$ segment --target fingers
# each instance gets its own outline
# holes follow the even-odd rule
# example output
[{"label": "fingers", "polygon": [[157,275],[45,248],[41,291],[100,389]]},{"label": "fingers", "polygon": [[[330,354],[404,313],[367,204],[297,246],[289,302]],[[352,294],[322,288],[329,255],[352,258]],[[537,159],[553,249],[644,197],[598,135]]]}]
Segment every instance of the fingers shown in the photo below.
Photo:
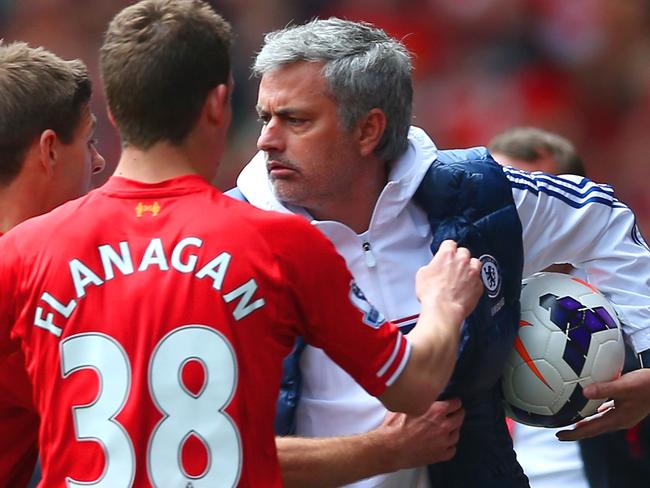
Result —
[{"label": "fingers", "polygon": [[482,287],[482,285],[478,279],[482,265],[479,259],[471,257],[471,251],[464,247],[459,247],[456,242],[449,240],[444,240],[440,246],[433,259],[444,262],[448,266],[453,266],[459,270],[465,270],[470,277],[476,281],[475,285]]},{"label": "fingers", "polygon": [[449,446],[454,447],[458,444],[460,436],[460,428],[454,430],[449,433]]},{"label": "fingers", "polygon": [[605,402],[598,407],[597,412],[600,413],[604,412],[609,409],[614,407],[614,401],[612,400]]},{"label": "fingers", "polygon": [[574,429],[561,431],[556,434],[557,438],[562,441],[574,441],[596,436],[606,432],[623,428],[618,426],[620,420],[620,416],[616,409],[610,409],[602,413],[597,414],[579,422],[575,425]]},{"label": "fingers", "polygon": [[475,269],[478,264],[480,270],[480,262],[477,258],[472,258],[470,250],[464,247],[459,247],[455,241],[451,240],[445,240],[440,245],[436,255],[446,256],[447,255],[452,256],[460,262],[465,265],[469,262],[471,267]]},{"label": "fingers", "polygon": [[443,241],[439,247],[439,251],[438,252],[442,251],[445,252],[451,252],[455,251],[458,247],[456,242],[452,240],[448,239]]},{"label": "fingers", "polygon": [[480,274],[481,268],[482,268],[482,264],[480,260],[476,258],[471,258],[470,263],[470,267],[476,274]]},{"label": "fingers", "polygon": [[384,418],[383,424],[386,425],[391,425],[396,424],[402,419],[405,417],[405,414],[397,412],[394,412],[388,411]]},{"label": "fingers", "polygon": [[650,369],[640,369],[624,374],[615,380],[594,383],[585,387],[583,393],[588,399],[623,398],[633,398],[641,396],[647,397],[650,392]]},{"label": "fingers", "polygon": [[464,410],[462,406],[462,403],[458,398],[445,400],[436,401],[432,404],[428,411],[420,416],[423,418],[428,418],[436,421],[437,422],[441,419],[450,418],[454,419],[457,417],[464,418]]},{"label": "fingers", "polygon": [[390,443],[393,447],[398,446],[398,458],[396,463],[401,469],[414,467],[449,460],[456,454],[456,446],[459,441],[460,431],[465,413],[459,398],[435,402],[429,410],[421,416],[410,416],[402,414],[393,417],[390,421],[386,420],[382,426],[377,431],[388,437]]},{"label": "fingers", "polygon": [[447,447],[436,461],[437,462],[448,461],[452,459],[455,456],[457,447],[456,445],[455,445]]},{"label": "fingers", "polygon": [[612,398],[599,407],[597,414],[576,424],[575,430],[570,431],[563,431],[557,434],[561,440],[573,440],[586,438],[610,431],[628,428],[634,425],[650,413],[650,369],[640,369],[625,374],[615,380],[597,383],[587,386],[583,391],[584,395],[589,399]]},{"label": "fingers", "polygon": [[444,456],[443,460],[447,460],[453,458],[456,452],[458,441],[459,443],[462,423],[464,416],[464,411],[460,411],[456,413],[458,422],[455,428],[451,429],[448,434],[447,441],[447,449],[443,456]]},{"label": "fingers", "polygon": [[469,250],[464,247],[460,247],[456,249],[456,254],[459,259],[464,263],[469,262],[471,258],[471,254]]},{"label": "fingers", "polygon": [[458,246],[454,241],[447,240],[442,243],[429,264],[420,268],[416,275],[416,295],[423,305],[422,317],[427,309],[431,314],[440,318],[439,323],[457,329],[470,312],[474,309],[482,294],[483,286],[480,277],[480,261],[471,257],[470,251],[466,248]]},{"label": "fingers", "polygon": [[444,407],[447,412],[450,415],[458,411],[462,410],[463,406],[461,400],[458,398],[450,398],[452,399],[442,400],[433,403]]},{"label": "fingers", "polygon": [[618,379],[604,382],[594,383],[585,387],[583,391],[584,396],[589,399],[603,399],[617,396],[622,391],[619,382],[623,381],[622,377]]},{"label": "fingers", "polygon": [[573,430],[567,430],[559,432],[556,436],[561,440],[578,440],[602,434],[602,433],[629,428],[636,424],[645,417],[645,411],[639,411],[636,405],[625,405],[615,407],[612,402],[607,402],[598,413],[577,423]]},{"label": "fingers", "polygon": [[464,420],[465,416],[465,411],[462,407],[450,412],[447,416],[448,420],[453,428],[460,428]]}]

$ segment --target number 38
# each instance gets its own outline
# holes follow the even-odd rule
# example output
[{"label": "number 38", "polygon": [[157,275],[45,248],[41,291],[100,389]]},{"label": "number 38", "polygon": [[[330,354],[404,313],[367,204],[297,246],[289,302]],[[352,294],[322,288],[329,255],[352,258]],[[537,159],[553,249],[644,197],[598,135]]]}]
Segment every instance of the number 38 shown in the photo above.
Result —
[{"label": "number 38", "polygon": [[[223,486],[235,486],[241,472],[242,447],[239,432],[233,421],[223,410],[228,406],[236,389],[237,373],[235,353],[226,338],[216,330],[202,325],[188,325],[173,330],[156,345],[149,364],[149,387],[153,400],[163,417],[153,431],[148,443],[147,464],[150,481],[155,486]],[[84,482],[67,478],[68,487],[130,487],[134,481],[136,461],[132,442],[123,426],[115,419],[126,403],[131,385],[131,369],[128,357],[121,345],[113,337],[98,333],[82,333],[67,338],[60,343],[63,378],[83,369],[94,369],[100,377],[100,391],[95,401],[87,405],[73,407],[77,439],[99,440],[105,451],[106,464],[102,476],[93,482]],[[191,434],[197,435],[207,448],[208,462],[206,470],[198,477],[187,475],[180,462],[182,445]],[[194,359],[199,360],[205,368],[205,384],[197,396],[188,391],[181,382],[181,371],[186,362]]]}]

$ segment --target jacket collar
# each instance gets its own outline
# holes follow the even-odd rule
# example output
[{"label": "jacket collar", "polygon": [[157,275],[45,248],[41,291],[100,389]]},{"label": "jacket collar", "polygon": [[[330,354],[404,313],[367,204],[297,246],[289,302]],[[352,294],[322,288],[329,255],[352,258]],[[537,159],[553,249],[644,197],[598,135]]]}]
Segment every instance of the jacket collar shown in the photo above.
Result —
[{"label": "jacket collar", "polygon": [[[421,182],[426,172],[437,156],[437,149],[434,143],[422,129],[412,126],[409,131],[408,138],[409,144],[407,149],[403,155],[395,161],[389,174],[389,181],[380,195],[377,206],[385,202],[393,207],[393,211],[399,212],[408,204]],[[266,155],[260,150],[244,168],[237,179],[237,186],[250,203],[259,208],[301,215],[312,221],[314,220],[304,208],[286,204],[278,200],[275,195],[266,170]]]}]

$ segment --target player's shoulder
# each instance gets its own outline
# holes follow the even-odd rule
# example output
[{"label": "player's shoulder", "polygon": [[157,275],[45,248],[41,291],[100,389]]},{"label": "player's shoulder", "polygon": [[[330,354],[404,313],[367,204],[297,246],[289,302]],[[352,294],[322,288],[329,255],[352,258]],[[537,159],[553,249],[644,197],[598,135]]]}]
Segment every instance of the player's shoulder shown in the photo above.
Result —
[{"label": "player's shoulder", "polygon": [[62,234],[66,229],[70,228],[69,222],[77,222],[80,208],[84,204],[91,194],[87,194],[74,200],[69,201],[44,214],[32,217],[22,222],[14,227],[3,236],[2,240],[18,242],[21,249],[32,249],[41,245],[45,245],[58,235]]},{"label": "player's shoulder", "polygon": [[232,213],[233,218],[241,219],[260,231],[273,233],[276,230],[280,230],[284,233],[299,232],[313,232],[313,226],[303,217],[290,213],[271,210],[261,209],[246,202],[232,198],[224,194],[223,198]]},{"label": "player's shoulder", "polygon": [[229,204],[231,211],[228,217],[236,220],[238,233],[243,234],[254,234],[268,246],[275,249],[275,255],[298,255],[307,252],[332,247],[328,239],[304,217],[290,213],[261,209],[246,202],[231,199],[228,195],[223,197],[233,201]]}]

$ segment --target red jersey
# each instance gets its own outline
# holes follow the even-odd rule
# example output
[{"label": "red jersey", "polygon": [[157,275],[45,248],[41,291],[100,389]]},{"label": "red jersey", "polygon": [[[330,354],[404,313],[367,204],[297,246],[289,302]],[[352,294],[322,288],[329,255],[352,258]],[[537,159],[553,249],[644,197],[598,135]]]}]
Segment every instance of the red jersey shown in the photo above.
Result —
[{"label": "red jersey", "polygon": [[[33,473],[37,457],[36,443],[38,431],[38,417],[33,406],[31,398],[32,393],[31,386],[24,369],[24,358],[18,343],[8,343],[0,347],[0,441],[5,448],[0,450],[0,486],[15,487],[26,487]],[[5,370],[9,374],[1,374]],[[4,234],[0,232],[0,238]]]},{"label": "red jersey", "polygon": [[[223,195],[198,176],[186,176],[155,184],[144,184],[113,176],[104,187],[15,228],[0,241],[0,354],[18,343],[24,352],[27,375],[33,387],[33,401],[41,419],[39,441],[45,487],[92,482],[106,487],[147,486],[199,487],[204,486],[281,486],[274,439],[273,421],[283,362],[298,334],[312,345],[323,349],[373,395],[379,395],[398,376],[408,359],[408,343],[392,324],[384,322],[353,282],[344,262],[328,240],[301,218],[259,210]],[[1,372],[11,379],[11,369]]]}]

